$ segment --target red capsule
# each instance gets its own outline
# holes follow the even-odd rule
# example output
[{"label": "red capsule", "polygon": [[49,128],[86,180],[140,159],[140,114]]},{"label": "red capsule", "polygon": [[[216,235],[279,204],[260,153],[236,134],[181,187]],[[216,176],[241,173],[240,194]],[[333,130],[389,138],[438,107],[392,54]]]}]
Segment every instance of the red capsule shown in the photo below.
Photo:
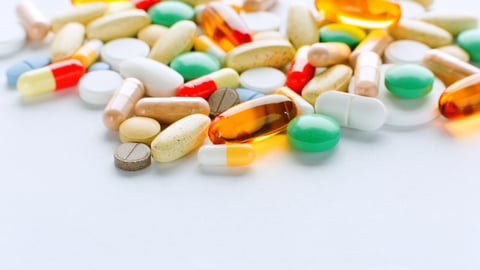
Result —
[{"label": "red capsule", "polygon": [[130,0],[131,3],[138,9],[142,9],[146,11],[152,6],[160,2],[160,0]]},{"label": "red capsule", "polygon": [[309,48],[308,46],[303,46],[298,50],[295,58],[292,62],[287,72],[286,77],[286,86],[298,93],[301,94],[301,92],[307,83],[313,78],[315,73],[315,68],[308,61],[307,56]]}]

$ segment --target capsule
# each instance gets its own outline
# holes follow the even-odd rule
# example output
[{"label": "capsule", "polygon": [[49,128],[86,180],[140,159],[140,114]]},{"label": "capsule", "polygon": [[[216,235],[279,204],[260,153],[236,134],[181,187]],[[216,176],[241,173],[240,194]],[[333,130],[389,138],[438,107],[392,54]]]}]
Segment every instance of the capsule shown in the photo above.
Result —
[{"label": "capsule", "polygon": [[72,56],[73,59],[75,59],[79,60],[83,64],[85,68],[87,68],[97,60],[99,55],[100,55],[100,51],[103,45],[103,42],[99,40],[95,39],[89,41],[77,50]]},{"label": "capsule", "polygon": [[152,6],[161,1],[159,0],[130,0],[131,3],[138,9],[142,9],[146,11]]},{"label": "capsule", "polygon": [[382,56],[384,52],[387,47],[393,40],[393,39],[386,31],[382,30],[373,30],[368,34],[352,52],[349,57],[349,61],[351,66],[355,69],[357,58],[359,54],[365,51],[372,51],[376,53],[380,56]]},{"label": "capsule", "polygon": [[378,88],[380,77],[380,67],[381,61],[379,56],[377,53],[369,51],[365,51],[358,56],[357,63],[354,74],[354,93],[358,95],[366,96],[371,97],[376,97],[378,94]]},{"label": "capsule", "polygon": [[475,114],[480,113],[480,74],[474,74],[462,79],[451,85],[443,92],[439,99],[439,112],[445,117],[451,119],[461,119]]},{"label": "capsule", "polygon": [[208,133],[210,140],[215,144],[238,143],[248,143],[262,140],[286,130],[288,124],[297,114],[297,109],[293,101],[286,96],[275,94],[271,94],[248,101],[232,107],[215,118],[211,124]]},{"label": "capsule", "polygon": [[295,104],[299,115],[306,114],[310,114],[314,113],[314,107],[309,103],[300,95],[298,93],[287,87],[281,87],[274,91],[274,94],[279,94],[284,95],[291,99]]},{"label": "capsule", "polygon": [[247,12],[263,11],[266,10],[270,9],[279,1],[277,0],[245,0],[242,5],[242,9]]},{"label": "capsule", "polygon": [[31,1],[26,0],[18,4],[16,8],[16,12],[19,19],[21,23],[25,28],[27,30],[27,34],[30,39],[34,41],[40,41],[44,39],[48,34],[51,26],[48,20],[38,9]]},{"label": "capsule", "polygon": [[110,129],[114,130],[118,130],[120,124],[130,116],[137,101],[144,96],[145,92],[144,86],[138,79],[132,78],[128,78],[123,81],[121,86],[116,90],[106,107],[103,114],[103,121],[105,126]]},{"label": "capsule", "polygon": [[315,0],[315,5],[318,11],[325,16],[327,20],[355,25],[364,28],[376,29],[377,28],[387,28],[397,23],[401,17],[401,6],[394,1],[390,0],[358,0],[354,1],[348,0]]},{"label": "capsule", "polygon": [[205,99],[198,97],[147,97],[141,99],[136,103],[134,111],[135,111],[135,115],[153,118],[163,124],[170,124],[180,119],[192,114],[203,114],[208,116],[210,112],[210,108],[208,103]]},{"label": "capsule", "polygon": [[307,54],[308,61],[312,66],[317,67],[324,67],[331,66],[337,64],[341,64],[347,61],[350,55],[351,51],[350,47],[344,43],[336,42],[323,42],[321,43],[316,43],[311,46]]},{"label": "capsule", "polygon": [[57,62],[35,70],[29,71],[21,75],[17,83],[17,87],[23,96],[34,96],[56,91],[76,85],[80,79],[85,73],[85,69],[81,62],[74,59]]},{"label": "capsule", "polygon": [[461,60],[455,57],[437,49],[432,49],[426,53],[423,59],[422,64],[429,69],[441,80],[447,85],[450,85],[468,76],[473,74],[480,73],[480,69],[475,66]]},{"label": "capsule", "polygon": [[225,4],[212,2],[206,5],[206,6],[202,12],[200,19],[202,28],[205,34],[215,42],[223,49],[228,52],[235,47],[242,44],[247,43],[252,41],[252,37],[247,26],[233,8]]},{"label": "capsule", "polygon": [[71,3],[74,5],[79,5],[88,3],[99,2],[109,3],[122,2],[129,2],[129,0],[71,0]]},{"label": "capsule", "polygon": [[203,36],[196,37],[194,40],[194,50],[197,51],[205,52],[210,54],[217,58],[220,62],[220,63],[224,63],[226,52],[212,41],[209,37],[202,35]]},{"label": "capsule", "polygon": [[197,158],[200,164],[206,166],[243,166],[250,165],[254,161],[255,157],[255,150],[251,145],[247,144],[230,144],[226,145],[205,145],[200,148],[197,155]]},{"label": "capsule", "polygon": [[315,68],[309,62],[307,58],[307,54],[309,50],[309,46],[302,46],[296,53],[295,58],[290,65],[286,75],[286,86],[295,92],[300,93],[305,86],[313,77],[315,73]]},{"label": "capsule", "polygon": [[224,68],[210,74],[194,79],[185,83],[176,89],[176,96],[191,97],[201,97],[206,99],[216,90],[220,88],[235,88],[239,86],[240,82],[239,74],[234,70],[230,68]]}]

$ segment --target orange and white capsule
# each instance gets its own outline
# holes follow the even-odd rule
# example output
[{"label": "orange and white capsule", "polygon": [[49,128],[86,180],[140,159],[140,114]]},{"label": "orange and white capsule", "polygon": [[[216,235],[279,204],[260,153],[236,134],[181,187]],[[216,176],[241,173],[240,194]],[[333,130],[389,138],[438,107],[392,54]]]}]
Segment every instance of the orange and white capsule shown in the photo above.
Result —
[{"label": "orange and white capsule", "polygon": [[254,161],[255,157],[255,151],[253,147],[249,144],[223,144],[219,145],[205,145],[200,148],[198,152],[198,160],[201,165],[210,166],[245,166],[250,164]]},{"label": "orange and white capsule", "polygon": [[92,39],[94,40],[91,40],[86,43],[75,52],[72,56],[73,59],[75,59],[79,60],[83,64],[85,68],[87,68],[97,60],[99,55],[100,55],[100,51],[103,45],[103,42],[97,39]]}]

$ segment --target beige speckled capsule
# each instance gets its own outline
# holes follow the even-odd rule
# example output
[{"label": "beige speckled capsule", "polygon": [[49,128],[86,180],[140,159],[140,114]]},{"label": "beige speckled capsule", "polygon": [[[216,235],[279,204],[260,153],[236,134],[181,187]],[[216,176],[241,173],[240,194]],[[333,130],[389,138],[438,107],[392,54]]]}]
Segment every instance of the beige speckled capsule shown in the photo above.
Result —
[{"label": "beige speckled capsule", "polygon": [[324,92],[332,90],[336,90],[345,92],[348,88],[349,83],[352,77],[353,70],[347,65],[339,64],[341,65],[336,65],[329,68],[324,71],[316,76],[306,85],[302,91],[302,95],[304,99],[308,101],[312,105],[314,105],[317,97]]},{"label": "beige speckled capsule", "polygon": [[89,23],[86,30],[88,39],[99,39],[105,42],[108,41],[124,37],[134,37],[141,29],[150,24],[150,19],[147,13],[142,10],[127,10],[129,11],[120,12],[106,15],[95,20]]},{"label": "beige speckled capsule", "polygon": [[359,54],[354,74],[354,93],[358,95],[373,97],[376,97],[378,94],[378,88],[380,77],[380,69],[381,61],[379,56],[377,53],[370,51],[366,51]]},{"label": "beige speckled capsule", "polygon": [[201,146],[206,138],[209,126],[211,121],[209,117],[202,114],[194,114],[179,120],[168,127],[154,139],[151,145],[152,157],[158,162],[170,162],[178,159],[186,155]]},{"label": "beige speckled capsule", "polygon": [[164,64],[168,64],[176,56],[181,53],[186,52],[191,50],[193,46],[197,28],[196,24],[191,21],[183,20],[172,25],[154,45],[150,51],[149,58],[153,59],[159,62]]},{"label": "beige speckled capsule", "polygon": [[312,66],[317,67],[325,67],[337,64],[341,64],[346,62],[350,56],[351,50],[349,46],[344,43],[336,42],[323,42],[321,43],[315,43],[311,45],[308,51],[307,56],[308,61]]},{"label": "beige speckled capsule", "polygon": [[50,47],[51,55],[52,62],[56,62],[67,59],[71,56],[82,46],[85,36],[85,27],[81,24],[76,22],[72,22],[64,25],[64,26],[55,36],[52,42]]},{"label": "beige speckled capsule", "polygon": [[471,12],[466,11],[446,10],[440,10],[436,11],[431,11],[423,14],[418,17],[419,20],[433,24],[449,32],[454,36],[465,30],[477,28],[478,24],[478,19],[476,14]]},{"label": "beige speckled capsule", "polygon": [[453,42],[453,38],[451,34],[447,31],[433,24],[418,20],[410,19],[403,19],[398,22],[398,24],[388,29],[389,33],[394,39],[398,40],[402,39],[413,40],[421,42],[433,48],[449,45]]},{"label": "beige speckled capsule", "polygon": [[71,9],[53,17],[51,23],[53,32],[57,32],[66,24],[72,22],[77,22],[86,25],[90,22],[104,15],[108,8],[108,4],[100,2],[96,2],[94,3],[89,3],[76,6]]},{"label": "beige speckled capsule", "polygon": [[162,25],[152,24],[141,29],[137,35],[137,38],[143,41],[149,45],[151,47],[153,47],[159,38],[165,34],[168,30],[168,28]]},{"label": "beige speckled capsule", "polygon": [[205,99],[198,97],[147,97],[139,100],[135,106],[135,114],[138,116],[144,116],[153,118],[163,124],[171,124],[187,116],[194,114],[203,114],[207,116],[209,115],[210,111],[209,103]]},{"label": "beige speckled capsule", "polygon": [[287,35],[289,39],[295,48],[299,48],[306,45],[310,45],[319,41],[319,36],[318,25],[311,11],[307,6],[300,4],[293,4],[288,7],[287,28]]},{"label": "beige speckled capsule", "polygon": [[31,1],[26,0],[20,3],[16,7],[16,13],[21,23],[25,28],[27,32],[28,38],[34,41],[39,41],[44,39],[48,35],[51,25],[47,19],[38,9]]},{"label": "beige speckled capsule", "polygon": [[461,60],[451,55],[437,49],[432,49],[426,53],[423,59],[422,64],[433,72],[435,75],[437,77],[444,82],[447,86],[452,84],[461,79],[473,74],[480,73],[480,69],[475,66]]},{"label": "beige speckled capsule", "polygon": [[365,51],[371,51],[376,53],[380,56],[382,56],[385,50],[388,46],[393,40],[392,38],[386,31],[377,29],[378,30],[372,30],[361,42],[353,51],[350,55],[349,60],[351,67],[355,68],[357,58],[359,54]]},{"label": "beige speckled capsule", "polygon": [[228,52],[226,56],[226,66],[234,69],[239,72],[242,72],[248,69],[259,67],[273,67],[281,69],[291,62],[295,55],[295,50],[289,42],[285,40],[265,40],[263,41],[257,41],[244,44],[237,47]]},{"label": "beige speckled capsule", "polygon": [[248,12],[261,11],[267,10],[273,7],[278,1],[279,0],[245,0],[243,3],[242,7],[244,11]]},{"label": "beige speckled capsule", "polygon": [[470,60],[470,55],[463,49],[457,45],[448,45],[450,46],[445,46],[437,48],[437,50],[439,50],[456,57],[457,58],[465,62],[469,62]]}]

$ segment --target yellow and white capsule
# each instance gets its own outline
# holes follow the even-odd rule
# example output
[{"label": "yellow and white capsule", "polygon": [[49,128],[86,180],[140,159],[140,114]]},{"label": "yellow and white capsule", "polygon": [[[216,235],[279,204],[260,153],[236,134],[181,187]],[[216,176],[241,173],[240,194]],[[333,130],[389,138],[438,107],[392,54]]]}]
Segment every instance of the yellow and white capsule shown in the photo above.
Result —
[{"label": "yellow and white capsule", "polygon": [[253,147],[249,144],[219,144],[215,145],[205,145],[200,148],[198,152],[198,160],[201,165],[210,166],[245,166],[250,164],[254,161],[255,157],[255,151]]}]

